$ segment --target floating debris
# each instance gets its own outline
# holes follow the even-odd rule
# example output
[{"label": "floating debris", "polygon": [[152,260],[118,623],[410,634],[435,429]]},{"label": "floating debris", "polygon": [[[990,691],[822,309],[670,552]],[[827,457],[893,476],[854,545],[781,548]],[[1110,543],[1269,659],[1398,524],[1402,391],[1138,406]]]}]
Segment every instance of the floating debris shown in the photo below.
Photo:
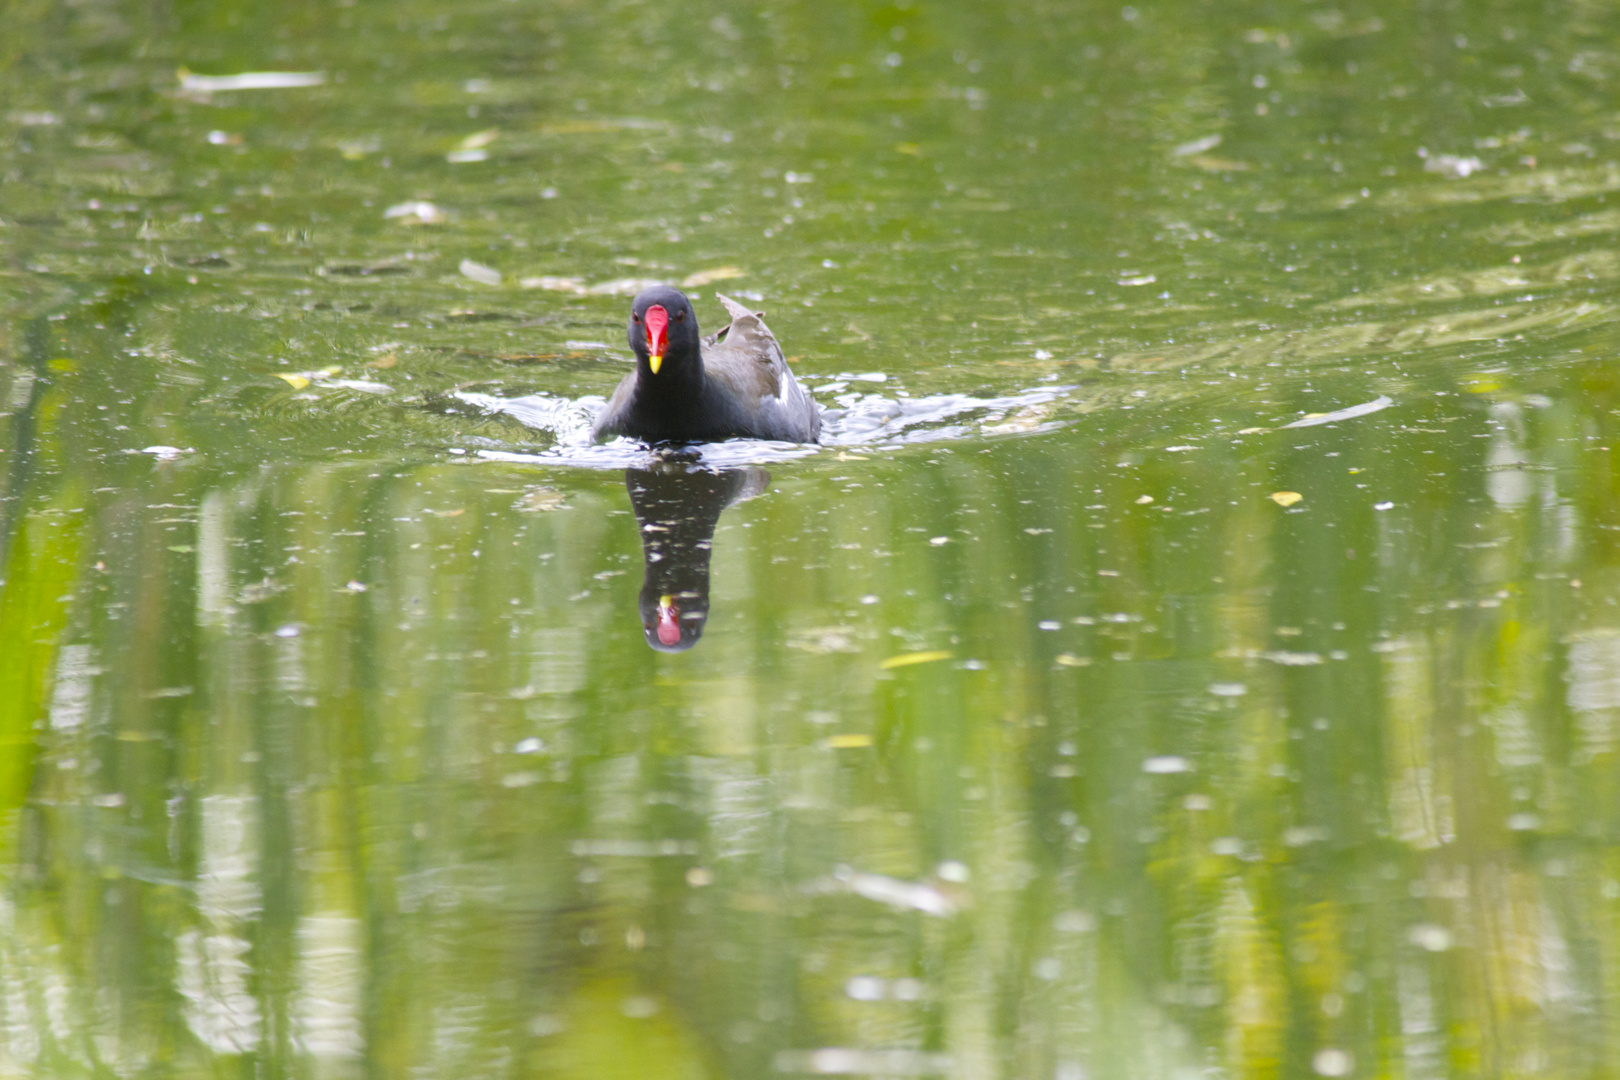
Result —
[{"label": "floating debris", "polygon": [[1392,398],[1381,395],[1372,401],[1322,414],[1310,414],[1298,420],[1281,426],[1283,430],[1310,427],[1355,418],[1383,410],[1394,404]]},{"label": "floating debris", "polygon": [[1174,774],[1192,771],[1192,764],[1187,758],[1173,755],[1165,755],[1147,758],[1143,761],[1142,770],[1147,773],[1154,774]]},{"label": "floating debris", "polygon": [[1170,153],[1172,157],[1185,157],[1204,153],[1217,147],[1221,144],[1223,137],[1217,133],[1181,144],[1172,149]]},{"label": "floating debris", "polygon": [[527,490],[514,506],[517,511],[531,513],[553,511],[564,507],[566,502],[565,494],[549,487],[537,486]]},{"label": "floating debris", "polygon": [[502,274],[494,268],[473,261],[469,259],[463,259],[458,268],[460,273],[471,280],[490,286],[501,286],[503,279]]},{"label": "floating debris", "polygon": [[350,379],[332,379],[323,384],[328,387],[347,389],[372,394],[389,394],[393,392],[393,388],[383,383],[368,380]]},{"label": "floating debris", "polygon": [[1299,493],[1291,491],[1278,491],[1270,494],[1269,498],[1280,506],[1285,508],[1293,506],[1303,500],[1303,496]]},{"label": "floating debris", "polygon": [[1452,178],[1464,179],[1474,173],[1484,170],[1485,166],[1479,157],[1472,156],[1464,157],[1450,154],[1430,155],[1426,148],[1418,148],[1418,156],[1424,160],[1423,170]]},{"label": "floating debris", "polygon": [[897,655],[889,657],[879,663],[880,670],[891,670],[896,668],[954,658],[954,653],[947,650],[930,650]]},{"label": "floating debris", "polygon": [[941,918],[952,916],[959,910],[959,904],[954,898],[927,882],[911,882],[883,875],[855,871],[845,865],[834,870],[833,881],[859,896],[901,909],[914,910]]},{"label": "floating debris", "polygon": [[480,162],[488,159],[488,152],[486,148],[498,138],[500,133],[498,129],[489,129],[470,135],[463,139],[456,149],[447,154],[447,160],[452,163]]},{"label": "floating debris", "polygon": [[326,82],[325,72],[249,72],[230,75],[213,76],[196,74],[182,67],[177,73],[182,89],[189,92],[204,94],[243,90],[300,88],[321,85]]},{"label": "floating debris", "polygon": [[194,453],[194,448],[181,448],[164,445],[152,445],[133,452],[152,454],[157,461],[172,461],[187,453]]},{"label": "floating debris", "polygon": [[410,225],[439,224],[448,220],[448,215],[434,204],[424,200],[414,200],[388,207],[384,213],[385,219],[398,220],[401,224]]},{"label": "floating debris", "polygon": [[1325,659],[1321,654],[1313,652],[1268,651],[1258,654],[1260,659],[1264,659],[1283,666],[1313,666],[1325,663]]}]

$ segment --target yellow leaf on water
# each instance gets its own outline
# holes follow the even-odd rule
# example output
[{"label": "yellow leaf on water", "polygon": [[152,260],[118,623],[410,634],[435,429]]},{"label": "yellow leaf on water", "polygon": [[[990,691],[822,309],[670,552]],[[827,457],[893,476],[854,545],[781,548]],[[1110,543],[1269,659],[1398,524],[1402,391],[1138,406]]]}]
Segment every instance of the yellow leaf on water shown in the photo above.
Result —
[{"label": "yellow leaf on water", "polygon": [[1057,664],[1068,667],[1080,667],[1089,666],[1092,662],[1091,657],[1082,657],[1067,653],[1063,653],[1056,656],[1054,659]]},{"label": "yellow leaf on water", "polygon": [[1282,507],[1290,507],[1302,501],[1303,497],[1300,493],[1289,491],[1276,491],[1268,497]]},{"label": "yellow leaf on water", "polygon": [[852,733],[831,736],[826,740],[826,744],[829,748],[836,749],[867,748],[873,745],[872,735]]},{"label": "yellow leaf on water", "polygon": [[499,129],[489,129],[469,135],[462,140],[459,148],[463,150],[481,149],[490,145],[499,137]]},{"label": "yellow leaf on water", "polygon": [[310,379],[302,375],[294,374],[278,374],[277,377],[285,381],[295,390],[307,388],[310,384]]},{"label": "yellow leaf on water", "polygon": [[1188,159],[1192,164],[1203,170],[1216,173],[1250,171],[1255,167],[1246,162],[1225,159],[1207,155],[1199,155]]},{"label": "yellow leaf on water", "polygon": [[889,670],[900,667],[953,658],[954,654],[947,650],[931,650],[891,656],[880,663],[880,669]]}]

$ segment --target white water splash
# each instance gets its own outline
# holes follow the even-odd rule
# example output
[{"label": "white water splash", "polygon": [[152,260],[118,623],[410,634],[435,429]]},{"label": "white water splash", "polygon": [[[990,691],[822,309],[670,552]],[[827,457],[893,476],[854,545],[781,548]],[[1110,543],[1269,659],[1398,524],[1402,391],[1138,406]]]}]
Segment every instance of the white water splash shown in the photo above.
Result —
[{"label": "white water splash", "polygon": [[[876,451],[911,444],[997,434],[1021,434],[1054,430],[1065,422],[1049,419],[1043,407],[1071,394],[1076,386],[1050,386],[987,399],[961,394],[890,398],[853,391],[837,395],[837,407],[824,410],[820,444],[805,444],[745,439],[696,444],[689,448],[715,468],[780,462],[811,456],[827,448],[857,446]],[[485,460],[547,464],[562,463],[586,468],[619,469],[644,463],[652,452],[640,441],[624,438],[593,445],[590,434],[592,421],[606,401],[596,394],[573,399],[541,394],[504,398],[485,393],[457,392],[454,397],[485,412],[509,415],[528,427],[555,435],[554,445],[531,454],[481,448],[475,455]]]}]

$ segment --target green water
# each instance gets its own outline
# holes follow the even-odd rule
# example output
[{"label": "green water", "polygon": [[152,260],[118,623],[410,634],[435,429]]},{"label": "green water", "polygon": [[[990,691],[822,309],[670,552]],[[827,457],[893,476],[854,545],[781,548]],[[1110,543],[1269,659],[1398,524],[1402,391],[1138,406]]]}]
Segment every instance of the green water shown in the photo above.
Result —
[{"label": "green water", "polygon": [[[0,1076],[752,1077],[812,1074],[1035,1078],[1620,1076],[1620,376],[1620,12],[1601,3],[894,4],[222,3],[10,0],[0,15]],[[711,447],[726,475],[617,448],[589,454],[524,415],[609,392],[624,371],[623,322],[636,281],[693,279],[699,319],[718,328],[717,288],[756,304],[846,434],[818,452]],[[643,587],[708,610],[689,651],[653,651],[640,609]],[[321,72],[317,85],[227,90],[181,73]],[[850,419],[951,400],[959,407],[863,436]]]}]

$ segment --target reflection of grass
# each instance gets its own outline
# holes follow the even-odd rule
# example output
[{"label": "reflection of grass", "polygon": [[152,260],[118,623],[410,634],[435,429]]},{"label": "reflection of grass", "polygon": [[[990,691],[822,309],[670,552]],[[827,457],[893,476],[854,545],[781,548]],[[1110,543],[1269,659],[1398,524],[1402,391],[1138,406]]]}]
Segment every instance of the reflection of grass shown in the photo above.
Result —
[{"label": "reflection of grass", "polygon": [[712,1074],[697,1040],[684,1027],[667,1002],[634,992],[632,988],[613,979],[596,979],[577,990],[563,1017],[544,1017],[538,1030],[556,1032],[539,1041],[539,1056],[546,1064],[545,1075],[569,1079],[613,1080],[620,1077],[637,1080],[695,1080]]},{"label": "reflection of grass", "polygon": [[[46,509],[23,515],[8,546],[0,590],[0,814],[18,808],[26,796],[32,777],[35,723],[41,719],[52,665],[69,609],[63,598],[75,591],[83,526],[79,513],[66,509],[79,499],[77,484],[72,484]],[[42,427],[48,423],[60,402],[54,393],[41,402]]]}]

